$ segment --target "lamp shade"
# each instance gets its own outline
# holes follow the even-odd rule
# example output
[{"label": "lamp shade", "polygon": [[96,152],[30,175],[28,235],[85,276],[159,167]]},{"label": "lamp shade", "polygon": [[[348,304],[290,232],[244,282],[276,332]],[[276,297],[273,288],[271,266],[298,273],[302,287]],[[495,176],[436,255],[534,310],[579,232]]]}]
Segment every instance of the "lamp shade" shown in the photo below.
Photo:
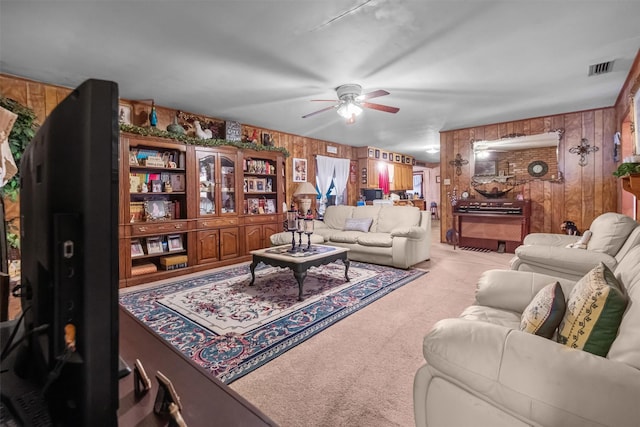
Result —
[{"label": "lamp shade", "polygon": [[317,192],[315,188],[311,183],[307,182],[302,182],[297,188],[292,195],[299,200],[299,207],[301,211],[305,214],[310,210],[311,206],[311,200],[308,196],[316,196]]},{"label": "lamp shade", "polygon": [[299,198],[303,196],[313,196],[317,195],[317,193],[316,189],[311,183],[307,182],[303,182],[297,187],[293,194],[294,197],[298,197]]}]

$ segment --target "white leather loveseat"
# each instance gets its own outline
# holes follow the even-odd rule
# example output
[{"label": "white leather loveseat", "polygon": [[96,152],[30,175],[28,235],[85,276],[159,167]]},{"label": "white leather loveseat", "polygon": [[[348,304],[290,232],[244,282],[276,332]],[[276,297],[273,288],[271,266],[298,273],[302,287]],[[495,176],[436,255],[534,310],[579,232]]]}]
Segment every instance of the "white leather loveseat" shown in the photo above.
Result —
[{"label": "white leather loveseat", "polygon": [[[615,277],[628,297],[626,306],[619,310],[622,319],[616,334],[615,329],[609,336],[613,341],[605,357],[540,336],[520,330],[522,314],[541,289],[556,281],[561,285],[562,293],[570,300],[577,292],[572,293],[572,289],[586,289],[580,284],[591,283],[582,279],[578,282],[537,273],[506,270],[491,270],[483,274],[479,281],[475,304],[467,308],[458,318],[439,321],[423,341],[423,351],[427,363],[416,372],[414,383],[414,405],[416,426],[510,426],[584,427],[589,426],[639,426],[640,420],[640,246],[636,246],[621,259],[614,270]],[[587,321],[571,323],[578,326],[572,338],[593,333],[584,326],[600,322],[604,316],[597,311],[606,309],[607,304],[597,305],[587,298],[584,305],[567,302],[566,309],[580,307],[584,316],[592,316]]]},{"label": "white leather loveseat", "polygon": [[559,234],[539,233],[533,233],[526,236],[522,245],[515,249],[515,255],[511,261],[511,270],[529,271],[552,275],[573,280],[577,280],[601,262],[613,269],[619,260],[626,255],[629,250],[640,243],[640,224],[631,218],[622,214],[610,212],[601,215],[594,219],[589,229],[591,235],[584,249],[569,248],[568,245],[577,243],[582,237]]},{"label": "white leather loveseat", "polygon": [[[416,207],[379,205],[375,206],[359,206],[334,205],[327,207],[322,221],[315,221],[312,244],[322,240],[324,244],[349,248],[348,256],[350,260],[386,265],[405,269],[430,257],[431,234],[431,216],[430,212],[420,210]],[[291,242],[291,233],[279,233],[271,236],[272,245],[286,244]]]}]

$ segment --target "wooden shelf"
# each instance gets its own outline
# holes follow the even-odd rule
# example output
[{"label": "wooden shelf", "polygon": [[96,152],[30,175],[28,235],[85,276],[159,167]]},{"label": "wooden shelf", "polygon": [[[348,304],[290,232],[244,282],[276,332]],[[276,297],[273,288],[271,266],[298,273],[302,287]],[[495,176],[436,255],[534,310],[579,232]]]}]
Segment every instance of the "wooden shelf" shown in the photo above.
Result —
[{"label": "wooden shelf", "polygon": [[640,174],[631,174],[633,175],[628,175],[621,177],[623,188],[624,190],[633,194],[638,198],[640,198]]}]

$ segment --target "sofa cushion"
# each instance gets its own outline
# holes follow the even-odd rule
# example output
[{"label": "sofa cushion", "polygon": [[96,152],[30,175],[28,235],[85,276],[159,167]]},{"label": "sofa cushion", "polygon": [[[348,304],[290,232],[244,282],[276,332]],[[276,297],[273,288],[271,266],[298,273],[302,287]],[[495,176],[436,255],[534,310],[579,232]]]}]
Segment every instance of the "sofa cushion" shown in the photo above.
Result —
[{"label": "sofa cushion", "polygon": [[567,346],[583,350],[600,356],[605,357],[616,337],[620,323],[628,302],[627,297],[615,276],[605,264],[601,263],[576,283],[569,295],[567,302],[567,308],[558,332],[558,342]]},{"label": "sofa cushion", "polygon": [[378,217],[377,232],[387,233],[391,232],[394,228],[401,227],[410,227],[419,225],[420,221],[420,211],[417,207],[401,206],[382,206]]},{"label": "sofa cushion", "polygon": [[565,297],[559,282],[555,282],[547,285],[538,292],[523,312],[521,319],[520,330],[547,338],[552,338],[555,331],[563,318],[566,308]]},{"label": "sofa cushion", "polygon": [[344,227],[346,218],[352,218],[352,213],[355,208],[356,207],[344,205],[331,205],[326,208],[323,219],[326,225],[330,228],[338,230],[342,230]]},{"label": "sofa cushion", "polygon": [[424,239],[427,233],[424,229],[418,226],[412,226],[410,227],[399,227],[394,229],[391,233],[391,237],[404,237],[412,239]]},{"label": "sofa cushion", "polygon": [[372,218],[372,223],[369,229],[370,232],[377,232],[377,225],[379,213],[381,206],[379,205],[374,205],[370,206],[360,206],[355,208],[352,213],[352,218]]},{"label": "sofa cushion", "polygon": [[633,219],[625,215],[611,212],[598,216],[592,223],[590,227],[592,234],[587,246],[588,250],[603,252],[613,256],[618,252],[630,234],[638,225]]},{"label": "sofa cushion", "polygon": [[343,230],[348,231],[355,231],[368,232],[372,223],[373,219],[371,218],[345,218],[345,224]]},{"label": "sofa cushion", "polygon": [[358,244],[363,246],[380,247],[393,247],[393,239],[390,234],[386,233],[367,233],[359,235],[357,240]]},{"label": "sofa cushion", "polygon": [[364,234],[359,231],[340,231],[330,236],[330,242],[345,243],[354,244],[358,243],[358,238]]}]

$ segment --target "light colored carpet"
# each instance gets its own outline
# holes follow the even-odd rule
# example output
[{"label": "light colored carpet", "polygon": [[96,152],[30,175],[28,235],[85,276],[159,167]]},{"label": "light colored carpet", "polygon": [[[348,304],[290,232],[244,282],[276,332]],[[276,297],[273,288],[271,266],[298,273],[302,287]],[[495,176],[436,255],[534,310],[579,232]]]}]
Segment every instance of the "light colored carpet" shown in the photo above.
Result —
[{"label": "light colored carpet", "polygon": [[235,390],[283,427],[326,426],[408,427],[414,425],[412,395],[413,377],[416,371],[424,362],[422,354],[422,338],[437,320],[456,316],[473,301],[477,279],[483,271],[493,268],[507,269],[512,254],[487,253],[461,250],[439,242],[439,221],[434,221],[432,232],[433,240],[430,261],[415,266],[429,270],[427,274],[393,292],[350,316],[230,385]]}]

